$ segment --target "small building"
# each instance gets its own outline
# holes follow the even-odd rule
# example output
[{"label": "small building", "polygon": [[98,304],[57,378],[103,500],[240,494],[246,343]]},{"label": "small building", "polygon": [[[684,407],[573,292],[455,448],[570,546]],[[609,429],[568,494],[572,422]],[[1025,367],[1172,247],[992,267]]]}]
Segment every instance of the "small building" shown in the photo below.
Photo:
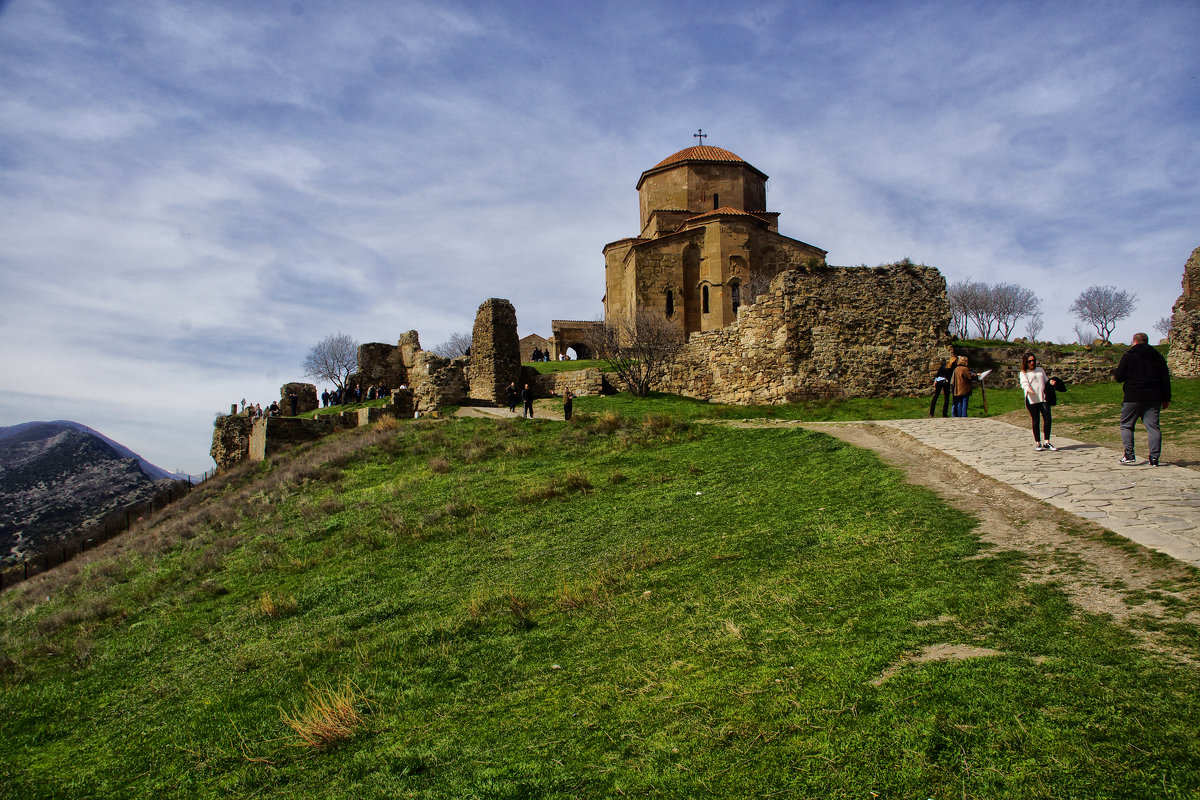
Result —
[{"label": "small building", "polygon": [[527,363],[533,361],[533,351],[536,349],[544,353],[549,353],[550,349],[550,342],[545,338],[536,334],[531,334],[519,339],[520,359],[522,363]]}]

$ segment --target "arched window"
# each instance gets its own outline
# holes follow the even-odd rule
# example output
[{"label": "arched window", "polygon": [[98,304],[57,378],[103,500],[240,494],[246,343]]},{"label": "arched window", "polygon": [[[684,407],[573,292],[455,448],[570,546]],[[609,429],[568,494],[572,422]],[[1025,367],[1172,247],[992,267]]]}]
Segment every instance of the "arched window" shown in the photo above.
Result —
[{"label": "arched window", "polygon": [[667,316],[673,316],[675,309],[675,303],[673,290],[669,289],[666,291],[665,308]]},{"label": "arched window", "polygon": [[713,209],[715,210],[719,208],[719,195],[716,193],[714,193],[713,200]]},{"label": "arched window", "polygon": [[733,314],[736,315],[741,303],[741,293],[740,282],[736,281],[732,281],[730,284],[731,290],[731,301]]},{"label": "arched window", "polygon": [[702,287],[702,313],[709,313],[709,287],[706,285]]}]

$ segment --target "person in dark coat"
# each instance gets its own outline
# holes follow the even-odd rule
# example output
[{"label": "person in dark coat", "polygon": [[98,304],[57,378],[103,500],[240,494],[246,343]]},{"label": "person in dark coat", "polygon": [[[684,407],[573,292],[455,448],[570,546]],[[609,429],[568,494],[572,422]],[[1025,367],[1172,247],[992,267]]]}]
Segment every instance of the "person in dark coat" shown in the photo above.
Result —
[{"label": "person in dark coat", "polygon": [[515,382],[511,382],[506,389],[509,411],[515,413],[515,406],[518,402],[520,393],[516,387]]},{"label": "person in dark coat", "polygon": [[571,390],[569,388],[565,390],[563,395],[564,399],[564,419],[568,421],[571,419],[572,415],[573,400],[574,396]]},{"label": "person in dark coat", "polygon": [[288,396],[291,412],[290,416],[294,417],[297,415],[298,395],[294,392],[290,392]]},{"label": "person in dark coat", "polygon": [[942,417],[948,417],[951,398],[951,385],[950,380],[957,361],[956,357],[952,356],[939,366],[935,378],[934,391],[929,410],[929,417],[935,416],[935,410],[939,395],[943,396],[942,409]]},{"label": "person in dark coat", "polygon": [[523,416],[527,416],[530,420],[534,418],[533,405],[533,393],[527,383],[526,383],[521,393],[521,397],[524,403]]},{"label": "person in dark coat", "polygon": [[1148,335],[1139,331],[1132,338],[1132,346],[1122,357],[1114,373],[1115,380],[1123,384],[1123,400],[1120,418],[1120,430],[1124,451],[1120,464],[1136,464],[1134,445],[1134,426],[1141,419],[1147,432],[1149,465],[1158,467],[1161,453],[1161,433],[1159,423],[1160,412],[1169,407],[1171,397],[1170,374],[1165,358],[1148,343]]}]

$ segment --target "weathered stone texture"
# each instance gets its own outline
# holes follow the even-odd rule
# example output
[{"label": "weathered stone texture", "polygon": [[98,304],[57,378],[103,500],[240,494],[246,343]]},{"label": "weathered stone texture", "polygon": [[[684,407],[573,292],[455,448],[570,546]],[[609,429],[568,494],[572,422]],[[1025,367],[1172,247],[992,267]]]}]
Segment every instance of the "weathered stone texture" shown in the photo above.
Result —
[{"label": "weathered stone texture", "polygon": [[1173,308],[1168,365],[1173,376],[1184,378],[1200,377],[1200,246],[1192,252],[1185,266],[1182,281],[1182,293]]},{"label": "weathered stone texture", "polygon": [[781,272],[758,302],[740,309],[737,323],[719,330],[693,333],[660,387],[664,391],[731,404],[775,404],[815,397],[851,397],[914,395],[926,391],[937,361],[950,356],[949,313],[944,277],[934,268],[903,263],[884,267],[858,268],[812,265]]},{"label": "weathered stone texture", "polygon": [[248,458],[253,461],[260,461],[283,449],[304,442],[313,441],[327,435],[338,426],[323,416],[315,419],[284,417],[263,417],[255,421],[250,438]]},{"label": "weathered stone texture", "polygon": [[[1030,347],[1016,342],[1011,347],[955,347],[955,354],[968,356],[970,369],[976,373],[991,369],[992,373],[986,378],[986,385],[990,388],[1013,388],[1019,385],[1019,374],[1024,353],[1033,352],[1039,364],[1051,376],[1062,378],[1070,385],[1111,381],[1116,361],[1108,348],[1097,348],[1093,351],[1085,350],[1065,352],[1055,348]],[[929,384],[931,392],[932,377]]]},{"label": "weathered stone texture", "polygon": [[536,398],[541,398],[562,395],[569,388],[575,396],[592,396],[601,394],[603,389],[603,379],[601,370],[594,368],[569,371],[547,374],[538,374],[531,370],[529,375],[523,374],[523,381],[528,383]]},{"label": "weathered stone texture", "polygon": [[219,417],[214,424],[213,439],[210,452],[218,470],[226,469],[242,462],[248,456],[253,419],[244,414]]},{"label": "weathered stone texture", "polygon": [[423,350],[417,350],[414,356],[414,365],[410,371],[411,387],[413,395],[413,410],[423,413],[448,406],[464,404],[468,396],[468,388],[466,370],[468,359],[460,358],[452,360],[444,358]]},{"label": "weathered stone texture", "polygon": [[518,337],[516,312],[511,302],[505,299],[491,298],[480,305],[474,324],[469,362],[469,397],[473,399],[495,404],[505,402],[505,390],[509,383],[518,379],[521,371],[520,342]]},{"label": "weathered stone texture", "polygon": [[290,396],[293,392],[298,396],[296,414],[302,414],[316,409],[320,407],[315,384],[294,382],[285,384],[280,388],[280,409],[282,414],[291,416]]},{"label": "weathered stone texture", "polygon": [[357,352],[358,371],[353,379],[354,383],[365,388],[373,386],[390,390],[406,384],[408,380],[407,370],[403,361],[403,350],[400,346],[383,343],[367,343],[360,346]]}]

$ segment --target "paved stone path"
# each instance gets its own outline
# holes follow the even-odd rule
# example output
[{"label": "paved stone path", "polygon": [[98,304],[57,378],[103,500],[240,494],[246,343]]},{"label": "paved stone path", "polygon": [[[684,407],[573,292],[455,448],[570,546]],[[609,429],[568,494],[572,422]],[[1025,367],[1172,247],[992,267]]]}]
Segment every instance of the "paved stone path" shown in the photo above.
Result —
[{"label": "paved stone path", "polygon": [[1070,439],[1053,439],[1057,451],[1036,452],[1030,431],[989,418],[881,420],[873,424],[894,428],[986,475],[1077,516],[1086,518],[1124,537],[1200,568],[1200,471],[1169,465],[1150,467],[1143,454],[1137,465],[1119,465],[1120,452]]}]

